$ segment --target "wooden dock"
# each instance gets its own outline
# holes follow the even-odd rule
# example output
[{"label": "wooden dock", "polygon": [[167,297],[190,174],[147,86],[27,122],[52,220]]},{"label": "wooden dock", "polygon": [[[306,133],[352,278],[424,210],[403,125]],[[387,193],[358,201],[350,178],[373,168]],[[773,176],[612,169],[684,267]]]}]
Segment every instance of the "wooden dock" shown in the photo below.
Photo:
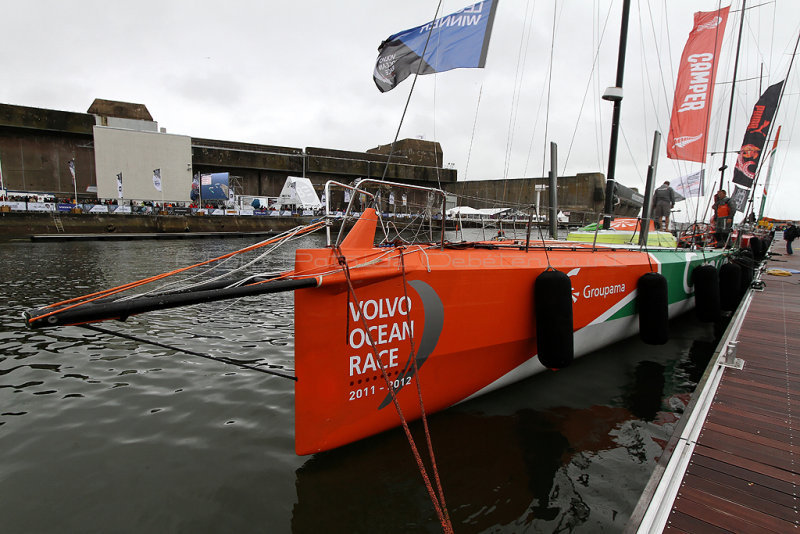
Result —
[{"label": "wooden dock", "polygon": [[782,277],[777,271],[800,270],[800,249],[792,256],[786,255],[785,244],[778,233],[771,249],[775,253],[762,268],[763,289],[748,292],[734,316],[680,426],[671,440],[627,527],[625,532],[709,533],[732,532],[800,532],[800,513],[798,509],[798,487],[800,483],[800,273]]}]

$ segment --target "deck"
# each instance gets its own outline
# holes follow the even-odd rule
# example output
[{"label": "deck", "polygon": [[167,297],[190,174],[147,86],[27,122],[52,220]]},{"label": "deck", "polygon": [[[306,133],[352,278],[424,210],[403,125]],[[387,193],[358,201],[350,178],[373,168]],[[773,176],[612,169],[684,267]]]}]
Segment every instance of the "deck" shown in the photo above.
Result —
[{"label": "deck", "polygon": [[[778,276],[768,273],[770,269],[800,269],[800,251],[786,256],[784,241],[777,234],[771,250],[776,254],[766,262],[766,271],[760,275],[765,284],[763,291],[750,291],[735,314],[694,398],[681,428],[677,429],[625,532],[707,533],[728,532],[799,532],[798,493],[800,482],[800,311],[800,274]],[[724,362],[732,363],[735,357],[737,366],[725,366]]]}]

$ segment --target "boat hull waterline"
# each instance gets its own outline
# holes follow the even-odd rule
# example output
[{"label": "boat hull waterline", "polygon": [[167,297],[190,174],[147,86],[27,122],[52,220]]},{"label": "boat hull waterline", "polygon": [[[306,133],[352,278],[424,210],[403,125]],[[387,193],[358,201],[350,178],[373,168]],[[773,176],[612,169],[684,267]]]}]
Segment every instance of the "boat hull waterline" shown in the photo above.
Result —
[{"label": "boat hull waterline", "polygon": [[[425,412],[430,414],[545,370],[537,357],[534,281],[548,267],[566,273],[572,282],[573,320],[575,356],[580,356],[638,333],[637,282],[643,274],[655,271],[667,277],[670,317],[694,307],[691,270],[705,263],[721,264],[726,252],[606,247],[554,241],[535,248],[511,241],[446,249],[437,246],[373,247],[377,216],[367,209],[338,249],[298,249],[294,273],[316,274],[319,286],[295,291],[295,447],[298,455],[310,454],[335,448],[400,425],[381,366],[395,390],[404,418],[412,420],[422,416],[416,381],[418,379]],[[353,291],[341,271],[340,257],[347,259]],[[418,375],[411,360],[412,341]]]}]

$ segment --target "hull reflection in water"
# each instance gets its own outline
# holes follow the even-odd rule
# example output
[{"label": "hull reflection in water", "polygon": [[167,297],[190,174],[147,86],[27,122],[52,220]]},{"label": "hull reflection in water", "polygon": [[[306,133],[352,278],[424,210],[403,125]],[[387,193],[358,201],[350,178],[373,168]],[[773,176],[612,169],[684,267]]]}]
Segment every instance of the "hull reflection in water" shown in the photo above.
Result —
[{"label": "hull reflection in water", "polygon": [[[455,532],[564,532],[622,531],[689,398],[690,378],[709,359],[715,345],[709,340],[694,342],[686,339],[649,351],[652,360],[639,360],[643,347],[638,341],[618,344],[578,361],[569,372],[547,377],[540,375],[433,416],[430,421],[438,465]],[[328,452],[316,455],[297,470],[297,498],[292,521],[293,532],[317,532],[328,520],[356,531],[406,532],[438,532],[439,526],[417,474],[413,459],[403,452],[407,446],[401,432],[392,431]],[[669,359],[674,350],[681,350],[685,360]],[[421,424],[412,426],[416,436],[421,437]],[[369,509],[369,526],[364,521],[364,512]],[[586,404],[599,401],[607,404]]]}]

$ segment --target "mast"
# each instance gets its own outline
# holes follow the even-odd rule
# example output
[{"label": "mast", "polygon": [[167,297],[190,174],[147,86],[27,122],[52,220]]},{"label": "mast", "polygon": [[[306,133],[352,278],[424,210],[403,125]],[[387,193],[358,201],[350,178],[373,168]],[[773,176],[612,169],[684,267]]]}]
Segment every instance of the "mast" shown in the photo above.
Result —
[{"label": "mast", "polygon": [[[776,150],[781,129],[781,126],[779,126],[775,137],[772,149],[770,152],[768,167],[763,189],[763,194],[761,199],[761,203],[759,211],[758,220],[760,221],[763,217],[768,191],[773,165]],[[754,183],[753,192],[755,191],[755,185]]]},{"label": "mast", "polygon": [[610,229],[611,215],[613,209],[613,199],[615,191],[615,171],[619,126],[621,111],[622,91],[627,40],[628,24],[630,9],[630,0],[624,0],[623,5],[616,80],[616,86],[607,89],[602,98],[614,102],[609,154],[609,160],[607,178],[603,222],[603,229]]},{"label": "mast", "polygon": [[719,190],[725,189],[724,184],[724,176],[727,166],[724,159],[727,157],[733,107],[736,81],[740,51],[746,0],[742,0],[742,4],[740,22],[734,67],[733,78],[731,88],[731,93],[727,123],[725,139],[723,151],[723,161],[720,169],[721,173],[719,185]]}]

